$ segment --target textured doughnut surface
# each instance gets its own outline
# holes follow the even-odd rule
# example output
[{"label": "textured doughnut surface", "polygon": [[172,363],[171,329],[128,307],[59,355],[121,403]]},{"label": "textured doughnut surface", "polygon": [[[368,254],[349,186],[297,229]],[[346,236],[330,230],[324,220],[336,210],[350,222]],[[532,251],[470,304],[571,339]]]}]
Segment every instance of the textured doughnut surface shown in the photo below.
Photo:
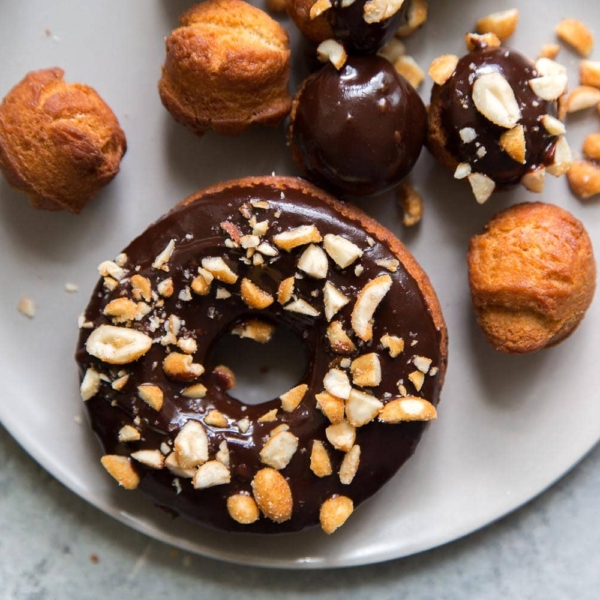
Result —
[{"label": "textured doughnut surface", "polygon": [[126,150],[126,138],[113,112],[92,87],[82,84],[70,84],[63,79],[64,71],[58,68],[29,72],[7,95],[0,106],[0,169],[13,188],[26,193],[33,207],[48,210],[66,210],[78,214],[88,201],[118,173],[121,160]]},{"label": "textured doughnut surface", "polygon": [[498,350],[509,353],[524,353],[536,351],[558,343],[570,335],[580,324],[593,298],[596,281],[596,267],[590,238],[581,222],[567,211],[554,205],[536,202],[515,205],[496,215],[486,226],[484,231],[471,239],[468,256],[469,278],[472,298],[479,324],[491,345]]},{"label": "textured doughnut surface", "polygon": [[[445,370],[447,337],[439,304],[424,272],[400,242],[360,210],[341,203],[300,179],[280,177],[261,177],[228,182],[197,193],[147,229],[115,261],[100,265],[102,276],[82,320],[77,355],[82,381],[82,391],[91,424],[103,447],[105,468],[127,489],[137,488],[169,511],[217,529],[263,533],[297,531],[319,523],[328,534],[343,523],[357,505],[377,491],[412,454],[429,420],[434,417]],[[289,393],[255,406],[246,406],[226,393],[233,383],[232,373],[211,363],[211,350],[221,337],[233,333],[267,343],[272,327],[288,327],[304,342],[308,364],[305,375]]]},{"label": "textured doughnut surface", "polygon": [[291,108],[291,99],[287,87],[290,71],[290,53],[288,35],[282,27],[261,10],[240,0],[209,0],[193,6],[180,17],[181,26],[173,31],[166,41],[166,58],[159,84],[159,93],[163,104],[175,119],[199,136],[211,129],[224,135],[237,135],[255,124],[278,126]]}]

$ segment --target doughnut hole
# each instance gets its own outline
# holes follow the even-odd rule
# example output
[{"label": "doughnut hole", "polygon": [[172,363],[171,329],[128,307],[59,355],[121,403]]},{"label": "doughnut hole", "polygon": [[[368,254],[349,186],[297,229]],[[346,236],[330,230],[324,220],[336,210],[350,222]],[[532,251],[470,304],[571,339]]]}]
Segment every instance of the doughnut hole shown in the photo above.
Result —
[{"label": "doughnut hole", "polygon": [[330,63],[304,81],[294,99],[288,134],[288,141],[294,159],[309,179],[324,188],[341,195],[368,196],[384,193],[395,187],[411,171],[419,156],[426,137],[426,108],[415,90],[385,58],[375,57],[351,57],[339,71]]},{"label": "doughnut hole", "polygon": [[258,405],[273,400],[299,384],[306,371],[308,363],[307,349],[301,339],[290,329],[281,324],[275,327],[271,339],[265,343],[260,343],[252,339],[230,334],[223,335],[216,343],[207,361],[211,371],[221,365],[228,367],[235,374],[235,386],[227,390],[228,395],[245,405]]}]

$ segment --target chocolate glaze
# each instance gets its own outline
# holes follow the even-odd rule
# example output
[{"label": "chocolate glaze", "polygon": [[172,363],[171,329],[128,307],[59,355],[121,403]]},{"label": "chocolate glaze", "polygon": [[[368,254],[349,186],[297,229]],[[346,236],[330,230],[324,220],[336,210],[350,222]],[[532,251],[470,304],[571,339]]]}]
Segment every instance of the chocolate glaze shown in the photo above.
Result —
[{"label": "chocolate glaze", "polygon": [[378,23],[367,23],[364,18],[364,6],[368,0],[357,0],[347,7],[342,7],[342,0],[333,0],[331,8],[326,11],[327,19],[336,39],[342,42],[347,52],[355,54],[375,54],[379,48],[389,41],[400,26],[406,22],[409,7],[412,0],[406,0],[400,9],[389,18]]},{"label": "chocolate glaze", "polygon": [[[553,163],[554,147],[557,138],[546,131],[541,121],[544,115],[557,116],[557,103],[546,101],[535,94],[529,84],[530,80],[539,76],[533,63],[521,54],[505,47],[489,48],[484,46],[469,53],[460,60],[454,73],[443,86],[434,86],[431,103],[441,107],[441,125],[447,141],[446,148],[458,162],[468,162],[474,171],[485,174],[494,180],[498,189],[517,185],[525,174],[541,166],[547,166]],[[472,100],[473,83],[479,75],[499,71],[511,85],[522,114],[520,122],[525,128],[526,150],[526,163],[522,164],[512,159],[499,145],[499,138],[508,130],[492,123],[478,111]],[[467,127],[473,128],[478,135],[472,143],[464,143],[459,134],[460,130]],[[477,152],[483,146],[487,153],[482,157],[477,156]]]},{"label": "chocolate glaze", "polygon": [[[128,277],[136,272],[150,279],[154,291],[161,280],[172,276],[175,292],[163,305],[132,326],[156,338],[164,334],[162,325],[154,334],[150,330],[150,320],[154,314],[176,314],[185,321],[181,334],[193,333],[199,346],[193,360],[210,367],[212,346],[236,323],[253,315],[292,329],[305,343],[309,364],[302,379],[310,388],[300,406],[290,414],[279,410],[276,422],[258,423],[257,418],[281,404],[278,398],[257,406],[246,406],[226,394],[219,377],[208,371],[197,380],[209,389],[204,400],[189,400],[180,394],[185,385],[168,380],[161,366],[167,350],[157,342],[141,360],[123,367],[106,365],[86,352],[85,343],[92,329],[82,329],[76,355],[81,377],[90,365],[114,380],[122,368],[131,376],[120,393],[104,381],[98,394],[85,403],[90,422],[106,454],[128,455],[139,449],[155,449],[172,441],[188,418],[199,420],[213,407],[228,417],[229,427],[221,428],[205,426],[210,442],[210,458],[214,458],[220,442],[227,439],[231,457],[231,484],[195,491],[190,480],[179,478],[180,494],[169,469],[154,470],[132,461],[141,477],[139,488],[159,506],[204,525],[223,530],[265,533],[297,531],[318,523],[321,503],[335,493],[351,497],[355,506],[376,492],[412,454],[425,428],[425,423],[383,424],[374,421],[358,429],[356,442],[361,448],[361,459],[357,474],[350,485],[342,485],[337,475],[343,455],[326,443],[333,467],[333,475],[319,479],[309,469],[312,439],[325,440],[325,428],[330,424],[316,407],[314,394],[323,391],[322,381],[332,362],[337,364],[341,357],[332,351],[325,337],[327,321],[286,311],[276,302],[261,312],[250,310],[239,298],[239,283],[213,285],[209,296],[196,296],[189,302],[178,300],[179,292],[187,286],[203,256],[222,256],[241,277],[248,277],[273,294],[281,280],[298,272],[296,266],[301,248],[281,253],[262,267],[249,266],[240,261],[246,251],[226,247],[227,234],[218,226],[222,221],[234,222],[244,234],[251,229],[238,209],[251,200],[268,200],[271,209],[252,209],[258,220],[269,219],[270,226],[266,238],[299,225],[314,224],[322,232],[342,235],[364,249],[362,274],[355,275],[355,264],[343,270],[330,261],[328,280],[352,299],[368,281],[389,271],[375,264],[378,260],[395,258],[388,246],[376,240],[371,248],[358,220],[346,217],[305,191],[262,184],[252,187],[223,189],[172,211],[151,226],[125,249],[129,274],[112,293],[105,290],[99,281],[84,315],[95,327],[111,322],[102,312],[105,305],[115,297],[132,295]],[[410,392],[438,404],[444,358],[440,354],[441,336],[417,283],[401,264],[392,276],[392,287],[375,314],[373,342],[360,344],[356,355],[376,350],[383,333],[401,336],[407,341],[405,351],[393,360],[386,351],[379,351],[383,376],[381,384],[371,391],[384,402],[398,395],[397,382],[402,379]],[[279,525],[263,517],[251,525],[239,525],[226,511],[226,499],[235,492],[251,492],[250,483],[255,473],[264,466],[257,456],[270,430],[285,422],[299,439],[299,447],[289,465],[281,472],[289,482],[294,499],[292,519]],[[427,356],[441,372],[426,376],[422,391],[417,394],[406,377],[415,367],[409,363],[413,355]],[[305,276],[296,280],[296,294],[321,310],[323,281]],[[152,382],[164,391],[163,409],[157,413],[137,397],[137,385]],[[141,441],[126,444],[118,442],[118,432],[124,424],[132,424],[136,415],[140,420]],[[153,268],[152,261],[171,239],[177,240],[167,273]],[[353,301],[336,315],[349,332]],[[233,295],[224,301],[215,299],[215,289],[220,286],[229,289]],[[247,416],[252,424],[244,435],[234,423]]]},{"label": "chocolate glaze", "polygon": [[419,156],[426,136],[426,111],[422,101],[412,86],[398,74],[389,61],[380,57],[351,57],[339,72],[330,63],[305,80],[294,100],[289,133],[289,140],[295,159],[306,172],[308,177],[323,187],[353,195],[369,195],[384,192],[394,187],[409,173]]}]

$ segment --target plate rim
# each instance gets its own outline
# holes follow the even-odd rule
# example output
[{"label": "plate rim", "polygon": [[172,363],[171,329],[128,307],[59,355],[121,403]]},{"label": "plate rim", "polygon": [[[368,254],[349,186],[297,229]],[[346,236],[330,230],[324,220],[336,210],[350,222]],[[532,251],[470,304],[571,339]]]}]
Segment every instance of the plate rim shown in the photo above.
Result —
[{"label": "plate rim", "polygon": [[[69,479],[68,474],[55,467],[50,460],[46,460],[38,447],[29,440],[24,429],[20,428],[0,411],[0,421],[10,435],[35,462],[70,491],[107,516],[155,540],[199,556],[238,565],[264,568],[300,570],[315,570],[349,568],[377,564],[400,559],[429,551],[459,540],[494,523],[519,510],[536,498],[542,495],[581,463],[586,457],[600,442],[600,433],[597,439],[585,446],[576,459],[565,468],[542,488],[526,496],[523,500],[491,518],[482,518],[467,527],[452,529],[450,533],[434,541],[426,537],[422,548],[414,550],[406,548],[398,553],[390,552],[380,552],[370,555],[367,559],[361,558],[341,560],[334,557],[330,557],[320,562],[303,561],[299,559],[271,559],[240,556],[234,552],[214,552],[208,545],[205,549],[185,539],[165,534],[162,530],[149,526],[144,522],[133,519],[116,507],[97,499],[75,481]],[[207,529],[199,524],[193,525],[200,530]],[[297,534],[281,534],[291,537]]]}]

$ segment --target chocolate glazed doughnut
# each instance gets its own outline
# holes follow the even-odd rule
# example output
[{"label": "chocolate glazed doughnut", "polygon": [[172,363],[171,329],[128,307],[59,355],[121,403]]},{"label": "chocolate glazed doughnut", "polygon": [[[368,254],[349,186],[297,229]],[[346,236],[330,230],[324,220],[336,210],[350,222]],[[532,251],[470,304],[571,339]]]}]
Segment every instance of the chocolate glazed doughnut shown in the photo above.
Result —
[{"label": "chocolate glazed doughnut", "polygon": [[[344,522],[355,506],[376,492],[409,459],[437,405],[446,365],[447,336],[439,304],[426,275],[401,243],[361,210],[344,205],[301,179],[263,176],[223,183],[193,195],[151,226],[114,260],[100,264],[101,277],[83,317],[76,356],[82,380],[81,390],[91,425],[104,448],[103,466],[126,489],[137,488],[172,513],[220,530],[268,533],[299,531],[320,522],[329,534]],[[217,340],[231,333],[267,343],[274,327],[289,327],[305,344],[309,363],[299,385],[280,397],[255,406],[245,405],[227,394],[233,376],[224,368],[210,369],[210,354]]]}]

